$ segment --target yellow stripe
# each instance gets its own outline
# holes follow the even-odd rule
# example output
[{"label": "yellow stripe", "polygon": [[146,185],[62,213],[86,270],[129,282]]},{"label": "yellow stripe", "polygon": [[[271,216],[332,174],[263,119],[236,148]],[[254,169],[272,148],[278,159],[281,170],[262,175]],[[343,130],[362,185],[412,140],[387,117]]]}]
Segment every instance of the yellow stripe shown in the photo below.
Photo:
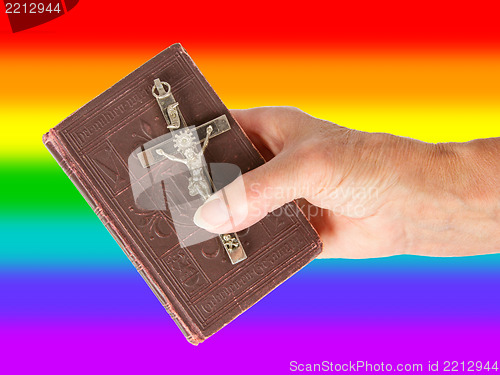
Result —
[{"label": "yellow stripe", "polygon": [[[365,131],[378,131],[416,138],[430,142],[445,142],[450,141],[461,142],[476,138],[491,137],[499,136],[500,110],[489,107],[463,107],[459,108],[439,107],[371,107],[361,104],[357,108],[341,107],[327,108],[310,102],[303,105],[303,109],[315,116],[333,121],[341,125]],[[52,108],[32,108],[33,112],[8,111],[3,114],[4,121],[11,125],[3,128],[0,144],[0,158],[26,159],[43,157],[47,155],[42,143],[42,134],[63,119],[66,114],[71,112],[71,108],[62,106],[56,109]],[[239,101],[231,101],[234,107],[245,107],[260,103],[255,103]],[[23,120],[18,120],[21,112]]]}]

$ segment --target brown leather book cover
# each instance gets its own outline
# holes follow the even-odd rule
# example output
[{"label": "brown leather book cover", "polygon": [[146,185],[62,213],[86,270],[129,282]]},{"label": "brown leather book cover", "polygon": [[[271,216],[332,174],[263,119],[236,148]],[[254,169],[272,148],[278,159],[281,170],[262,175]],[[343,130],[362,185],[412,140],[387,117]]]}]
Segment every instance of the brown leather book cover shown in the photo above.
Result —
[{"label": "brown leather book cover", "polygon": [[[149,169],[144,169],[144,159],[137,154],[147,152],[147,147],[164,142],[170,131],[167,127],[166,116],[154,96],[155,80],[168,83],[183,118],[183,123],[197,127],[224,115],[230,127],[210,139],[204,155],[207,163],[230,163],[237,166],[244,173],[263,164],[263,159],[180,44],[176,44],[163,51],[74,113],[44,135],[43,142],[118,243],[190,342],[196,345],[227,324],[316,257],[321,251],[321,243],[317,234],[295,203],[291,203],[272,213],[248,229],[237,234],[247,258],[233,265],[220,238],[216,236],[201,242],[189,243],[187,234],[180,235],[179,228],[188,228],[190,233],[205,232],[192,223],[192,211],[177,216],[175,207],[154,203],[154,186],[160,186],[160,192],[165,191],[165,186],[175,187],[169,193],[187,196],[189,175],[179,183],[169,183],[168,177],[176,167],[161,168],[159,163]],[[151,174],[164,176],[160,184],[151,182]],[[134,170],[147,171],[146,176],[136,176]],[[206,134],[206,125],[199,139],[201,144]],[[150,204],[138,202],[145,196]]]}]

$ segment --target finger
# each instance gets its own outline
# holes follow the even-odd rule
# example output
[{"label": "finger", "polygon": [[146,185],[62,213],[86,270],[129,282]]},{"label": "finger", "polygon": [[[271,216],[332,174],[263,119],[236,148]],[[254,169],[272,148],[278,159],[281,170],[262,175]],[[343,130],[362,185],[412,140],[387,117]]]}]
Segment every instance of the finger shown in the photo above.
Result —
[{"label": "finger", "polygon": [[297,170],[298,163],[290,163],[290,156],[286,153],[281,153],[269,162],[239,177],[223,189],[217,192],[198,209],[194,217],[194,222],[200,227],[214,233],[236,232],[252,225],[274,210],[291,201],[301,196],[303,189],[300,174]]},{"label": "finger", "polygon": [[256,145],[261,145],[267,148],[274,155],[278,154],[284,147],[287,142],[300,130],[300,121],[304,118],[305,113],[295,108],[287,107],[261,107],[242,110],[230,110],[242,128]]},{"label": "finger", "polygon": [[268,146],[268,142],[260,135],[262,134],[256,133],[248,130],[244,132],[248,137],[252,143],[257,149],[264,159],[266,161],[270,161],[276,154],[271,151]]}]

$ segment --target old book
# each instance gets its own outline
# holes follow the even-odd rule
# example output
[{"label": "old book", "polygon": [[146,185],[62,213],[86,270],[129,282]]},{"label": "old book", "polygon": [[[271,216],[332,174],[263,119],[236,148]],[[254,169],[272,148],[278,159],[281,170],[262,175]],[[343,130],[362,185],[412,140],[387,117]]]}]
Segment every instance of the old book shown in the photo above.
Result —
[{"label": "old book", "polygon": [[[321,243],[317,234],[294,202],[270,214],[247,230],[237,233],[247,258],[233,265],[229,256],[219,237],[209,237],[203,241],[189,241],[195,236],[207,233],[192,223],[192,211],[182,212],[178,207],[162,203],[160,199],[171,200],[174,195],[187,197],[186,201],[194,201],[190,173],[175,172],[181,177],[174,182],[168,179],[182,163],[170,163],[166,169],[161,161],[151,166],[146,163],[148,148],[168,141],[167,117],[155,97],[155,81],[169,86],[185,123],[196,127],[201,144],[208,128],[200,126],[212,120],[223,118],[229,126],[211,138],[205,151],[206,163],[230,163],[239,167],[242,173],[257,167],[265,162],[182,47],[176,44],[163,51],[74,113],[44,135],[43,142],[118,243],[190,342],[196,345],[227,324],[316,257],[321,251]],[[177,139],[176,147],[179,152],[182,143]],[[214,135],[220,130],[217,124]]]}]

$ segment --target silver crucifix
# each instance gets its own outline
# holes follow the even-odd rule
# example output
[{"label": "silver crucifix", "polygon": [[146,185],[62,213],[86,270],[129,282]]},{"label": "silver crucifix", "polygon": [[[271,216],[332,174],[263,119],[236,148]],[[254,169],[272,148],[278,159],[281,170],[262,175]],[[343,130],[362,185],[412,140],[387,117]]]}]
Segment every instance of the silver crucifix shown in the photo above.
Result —
[{"label": "silver crucifix", "polygon": [[[210,139],[230,129],[230,125],[225,114],[195,128],[196,134],[188,127],[171,92],[171,86],[167,83],[155,78],[152,92],[160,107],[169,129],[179,129],[181,126],[186,129],[176,130],[172,138],[138,154],[139,160],[143,168],[147,168],[166,159],[186,165],[190,173],[188,191],[190,196],[200,196],[204,201],[208,200],[215,190],[206,166],[203,154],[208,146]],[[242,245],[236,233],[228,233],[218,235],[232,263],[235,264],[243,260],[247,257]],[[204,138],[203,145],[198,152],[199,133]]]},{"label": "silver crucifix", "polygon": [[174,148],[185,157],[182,159],[166,153],[163,149],[160,148],[156,149],[156,153],[173,161],[185,164],[188,168],[191,175],[189,179],[189,184],[188,189],[191,196],[200,195],[205,202],[212,194],[212,190],[209,182],[205,175],[204,160],[203,154],[208,145],[210,135],[214,129],[210,125],[207,127],[206,136],[201,151],[197,152],[195,148],[196,139],[189,128],[174,135]]}]

